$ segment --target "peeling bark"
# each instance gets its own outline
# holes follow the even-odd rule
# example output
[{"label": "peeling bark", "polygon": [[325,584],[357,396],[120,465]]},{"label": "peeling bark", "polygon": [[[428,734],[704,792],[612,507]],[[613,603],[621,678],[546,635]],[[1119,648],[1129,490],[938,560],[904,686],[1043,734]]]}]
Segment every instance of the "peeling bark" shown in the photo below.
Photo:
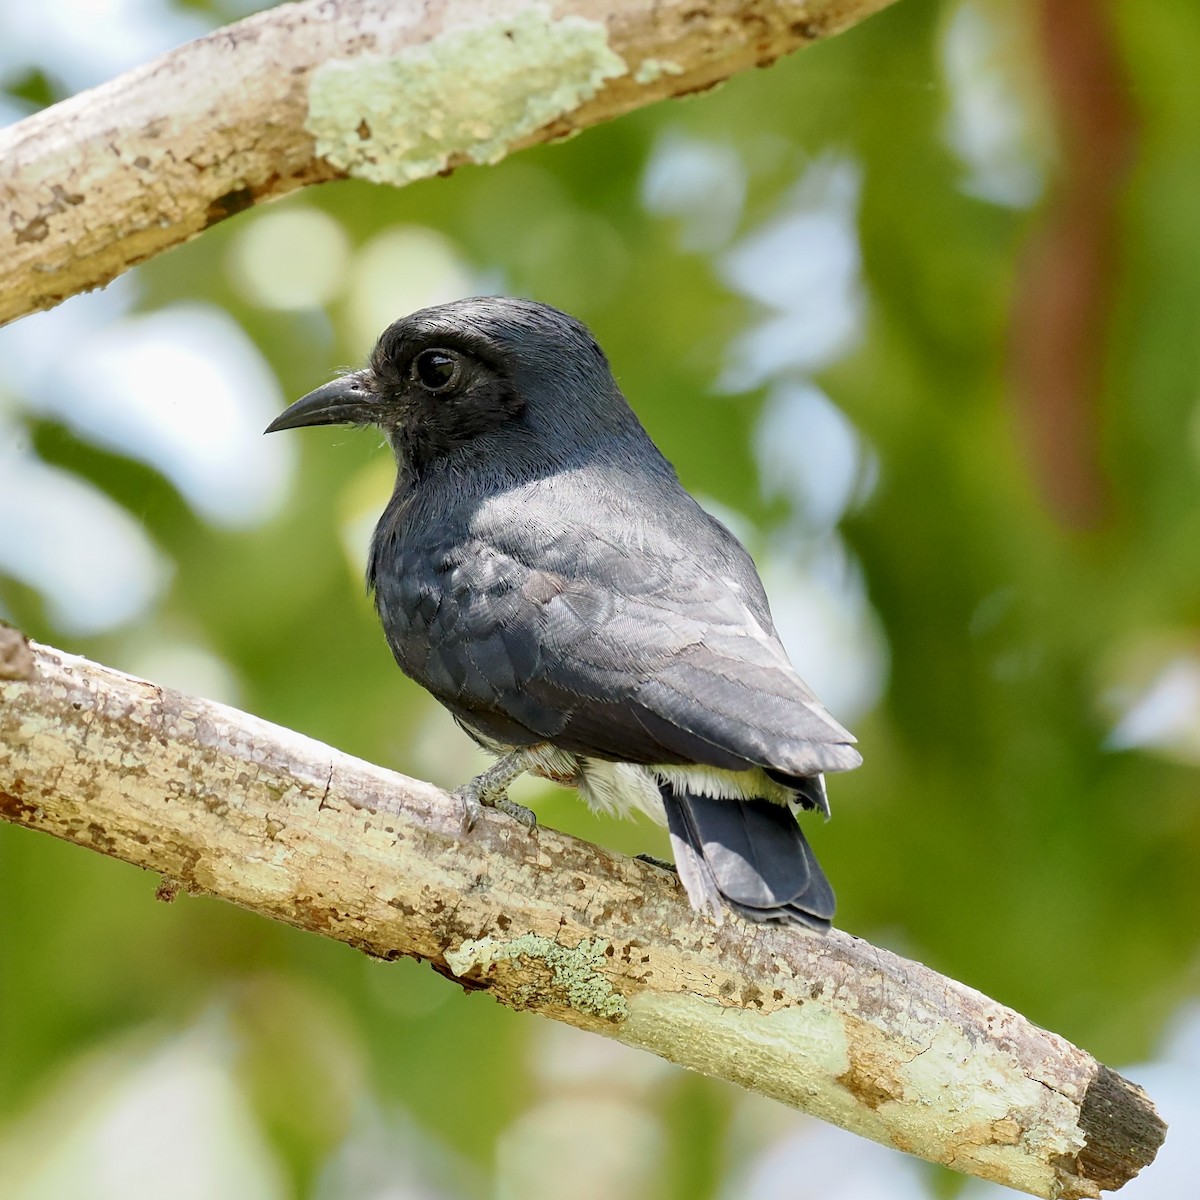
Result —
[{"label": "peeling bark", "polygon": [[153,62],[0,131],[0,324],[55,305],[72,294],[103,285],[135,264],[193,237],[218,221],[307,185],[352,175],[400,184],[472,161],[494,162],[515,149],[559,138],[663,98],[701,91],[740,71],[762,65],[855,24],[892,0],[603,0],[408,0],[305,0],[264,11],[174,50]]},{"label": "peeling bark", "polygon": [[1119,1187],[1152,1160],[1166,1130],[1144,1093],[1074,1046],[970,988],[835,929],[829,936],[727,920],[719,927],[690,909],[674,874],[543,828],[530,830],[491,810],[464,836],[457,800],[426,783],[407,779],[235,710],[177,693],[39,645],[0,626],[0,662],[20,665],[0,674],[0,816],[162,874],[161,894],[206,893],[343,942],[382,959],[417,956],[468,988],[488,990],[498,1001],[594,1031],[767,1095],[890,1146],[1043,1197],[1082,1197]]}]

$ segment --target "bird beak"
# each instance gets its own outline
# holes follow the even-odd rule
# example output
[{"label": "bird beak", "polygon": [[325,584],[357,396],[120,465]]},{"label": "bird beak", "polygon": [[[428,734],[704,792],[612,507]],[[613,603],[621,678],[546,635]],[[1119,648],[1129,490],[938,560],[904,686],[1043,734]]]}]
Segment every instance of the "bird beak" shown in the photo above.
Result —
[{"label": "bird beak", "polygon": [[373,422],[377,415],[377,397],[370,387],[371,378],[368,372],[362,371],[343,376],[307,394],[288,407],[266,428],[265,433],[301,427],[331,424],[345,424],[364,425]]}]

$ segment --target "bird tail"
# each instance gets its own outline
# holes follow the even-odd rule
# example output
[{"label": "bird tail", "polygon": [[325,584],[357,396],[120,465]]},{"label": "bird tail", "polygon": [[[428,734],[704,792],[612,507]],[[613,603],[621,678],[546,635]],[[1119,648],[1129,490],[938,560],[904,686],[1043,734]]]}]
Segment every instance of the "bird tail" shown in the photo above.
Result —
[{"label": "bird tail", "polygon": [[667,781],[659,782],[676,865],[692,906],[699,911],[709,911],[719,922],[722,904],[750,920],[763,923],[798,924],[823,932],[828,931],[835,908],[834,893],[789,806],[762,799],[743,800],[716,798],[680,789]]}]

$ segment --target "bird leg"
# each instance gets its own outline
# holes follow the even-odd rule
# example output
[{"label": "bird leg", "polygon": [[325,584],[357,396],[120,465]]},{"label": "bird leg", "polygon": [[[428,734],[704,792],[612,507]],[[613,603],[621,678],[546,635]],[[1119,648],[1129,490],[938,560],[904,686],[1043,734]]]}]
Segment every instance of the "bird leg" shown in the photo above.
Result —
[{"label": "bird leg", "polygon": [[509,784],[519,776],[537,766],[540,746],[532,746],[515,750],[503,756],[491,767],[457,789],[453,793],[463,805],[462,826],[464,833],[470,832],[476,823],[481,806],[492,807],[504,813],[530,829],[536,828],[536,815],[530,810],[509,800],[506,793]]}]

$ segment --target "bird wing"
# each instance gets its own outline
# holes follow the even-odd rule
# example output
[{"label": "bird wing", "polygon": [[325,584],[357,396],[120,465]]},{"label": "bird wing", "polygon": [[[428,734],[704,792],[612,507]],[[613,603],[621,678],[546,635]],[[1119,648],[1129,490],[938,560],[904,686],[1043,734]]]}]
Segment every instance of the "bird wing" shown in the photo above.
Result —
[{"label": "bird wing", "polygon": [[[746,562],[731,562],[729,545],[683,548],[663,525],[662,515],[635,505],[612,521],[581,513],[572,521],[569,506],[533,504],[509,496],[506,503],[490,501],[434,553],[396,562],[394,576],[375,579],[381,614],[399,663],[469,726],[501,743],[520,744],[544,740],[579,754],[644,763],[684,763],[738,770],[758,765],[795,777],[851,768],[861,761],[850,734],[832,718],[795,672],[770,624],[757,575],[743,549],[722,529]],[[686,532],[711,539],[690,520]]]}]

